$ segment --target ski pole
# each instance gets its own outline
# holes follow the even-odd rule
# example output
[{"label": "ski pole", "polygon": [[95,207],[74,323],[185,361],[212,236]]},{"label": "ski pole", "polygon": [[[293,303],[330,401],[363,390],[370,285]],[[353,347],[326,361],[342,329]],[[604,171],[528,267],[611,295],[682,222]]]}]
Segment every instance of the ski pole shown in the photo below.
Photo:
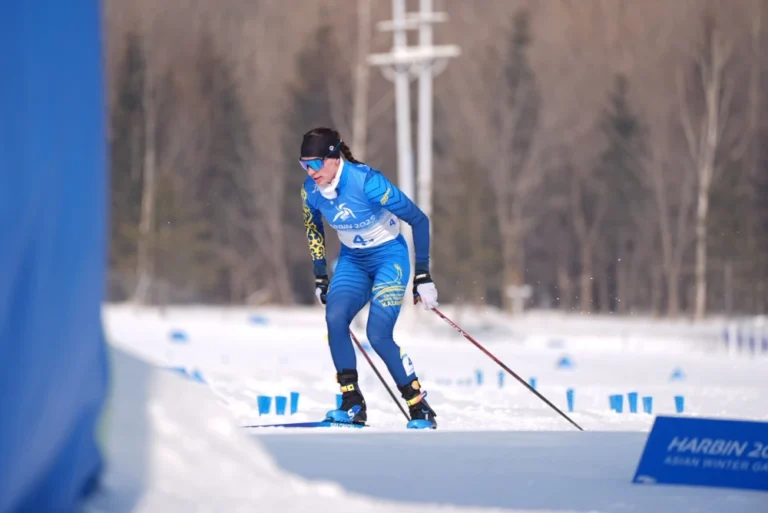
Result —
[{"label": "ski pole", "polygon": [[431,309],[439,316],[487,355],[507,372],[521,383],[569,422],[581,431],[584,429],[581,427],[568,416],[532,387],[524,380],[480,344],[472,337],[452,321],[436,308]]},{"label": "ski pole", "polygon": [[350,335],[352,339],[366,359],[393,400],[399,408],[408,421],[412,420],[411,419],[405,410],[391,390],[369,356],[355,336],[353,332],[350,329]]}]

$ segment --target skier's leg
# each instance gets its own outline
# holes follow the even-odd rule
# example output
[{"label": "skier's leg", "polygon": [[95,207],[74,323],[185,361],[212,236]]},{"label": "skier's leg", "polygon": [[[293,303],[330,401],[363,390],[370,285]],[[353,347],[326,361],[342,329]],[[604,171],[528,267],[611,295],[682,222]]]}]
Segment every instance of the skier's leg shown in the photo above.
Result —
[{"label": "skier's leg", "polygon": [[410,271],[410,266],[407,246],[403,243],[402,247],[394,244],[387,247],[389,254],[384,255],[375,273],[367,330],[367,337],[373,348],[385,363],[409,407],[412,419],[425,422],[416,422],[412,427],[436,427],[435,413],[424,399],[426,394],[418,380],[412,360],[394,340],[393,331],[404,299]]},{"label": "skier's leg", "polygon": [[329,287],[326,304],[326,320],[331,356],[337,372],[337,378],[342,394],[342,404],[339,409],[328,412],[328,417],[338,421],[365,422],[367,417],[365,402],[358,385],[358,375],[356,367],[356,357],[349,332],[351,321],[368,301],[372,282],[367,272],[342,253],[338,262]]},{"label": "skier's leg", "polygon": [[384,362],[398,387],[405,385],[415,378],[415,371],[409,358],[393,339],[393,331],[400,312],[409,273],[409,264],[406,259],[404,262],[392,262],[379,266],[374,278],[370,309],[367,326],[367,337],[372,347]]}]

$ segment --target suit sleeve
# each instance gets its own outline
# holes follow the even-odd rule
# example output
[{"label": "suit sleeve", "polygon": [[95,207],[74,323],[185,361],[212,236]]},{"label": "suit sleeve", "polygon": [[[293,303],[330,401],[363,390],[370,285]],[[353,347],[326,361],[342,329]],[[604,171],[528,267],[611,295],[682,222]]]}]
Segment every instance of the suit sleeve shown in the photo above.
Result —
[{"label": "suit sleeve", "polygon": [[400,219],[408,223],[412,228],[415,248],[416,272],[429,272],[430,236],[430,222],[428,217],[410,198],[394,185],[381,173],[375,170],[371,170],[366,178],[365,185],[365,193],[368,200],[372,203],[381,205]]},{"label": "suit sleeve", "polygon": [[308,198],[306,190],[302,186],[301,193],[303,210],[304,224],[310,253],[313,263],[313,271],[315,276],[327,275],[326,258],[326,252],[324,231],[324,227],[320,211],[312,206]]}]

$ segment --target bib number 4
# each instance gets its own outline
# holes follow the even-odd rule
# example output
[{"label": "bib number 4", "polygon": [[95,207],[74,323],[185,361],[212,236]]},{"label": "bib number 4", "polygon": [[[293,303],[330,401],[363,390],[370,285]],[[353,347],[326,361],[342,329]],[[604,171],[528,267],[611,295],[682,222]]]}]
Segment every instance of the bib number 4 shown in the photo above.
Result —
[{"label": "bib number 4", "polygon": [[359,234],[354,237],[353,242],[353,243],[358,244],[364,246],[366,246],[368,243],[373,242],[373,239],[366,240]]}]

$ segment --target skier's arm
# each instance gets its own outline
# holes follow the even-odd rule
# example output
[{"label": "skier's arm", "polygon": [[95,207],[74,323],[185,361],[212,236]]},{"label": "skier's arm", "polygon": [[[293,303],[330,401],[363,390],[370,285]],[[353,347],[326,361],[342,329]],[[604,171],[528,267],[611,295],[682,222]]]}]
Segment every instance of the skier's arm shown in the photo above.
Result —
[{"label": "skier's arm", "polygon": [[324,231],[324,227],[320,211],[312,206],[308,200],[307,193],[303,186],[301,192],[303,208],[304,223],[311,257],[313,262],[313,271],[315,276],[322,276],[327,275],[326,262],[326,253]]},{"label": "skier's arm", "polygon": [[429,272],[430,232],[430,220],[419,207],[398,188],[391,183],[383,174],[375,170],[371,170],[366,178],[365,185],[365,192],[367,199],[371,202],[382,206],[412,227],[415,250],[415,273]]}]

